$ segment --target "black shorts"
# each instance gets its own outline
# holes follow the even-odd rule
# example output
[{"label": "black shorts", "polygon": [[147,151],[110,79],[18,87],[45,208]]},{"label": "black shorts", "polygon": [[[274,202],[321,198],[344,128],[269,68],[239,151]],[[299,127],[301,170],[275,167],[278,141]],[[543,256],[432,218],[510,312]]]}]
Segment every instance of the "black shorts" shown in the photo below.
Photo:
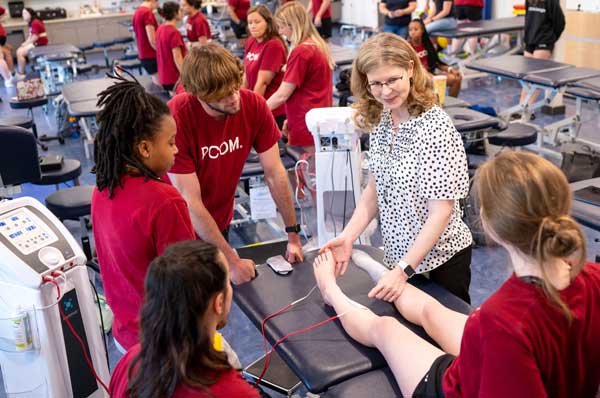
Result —
[{"label": "black shorts", "polygon": [[234,23],[236,22],[231,21],[231,26],[234,33],[237,39],[246,38],[248,37],[247,26],[247,21],[245,20],[240,20],[239,24]]},{"label": "black shorts", "polygon": [[483,8],[469,5],[465,5],[463,6],[455,6],[455,15],[458,21],[462,21],[463,20],[478,21],[482,19],[482,14]]},{"label": "black shorts", "polygon": [[144,69],[149,75],[153,75],[157,73],[157,62],[156,58],[149,58],[147,59],[140,59],[141,64]]},{"label": "black shorts", "polygon": [[332,37],[332,19],[330,18],[322,18],[320,27],[317,27],[317,30],[320,35],[323,39],[327,39]]},{"label": "black shorts", "polygon": [[429,272],[429,279],[461,299],[470,304],[469,288],[471,279],[471,271],[470,267],[472,251],[472,246],[467,247],[457,253],[445,263],[441,265]]},{"label": "black shorts", "polygon": [[525,49],[525,51],[530,53],[533,54],[535,50],[547,50],[551,52],[553,52],[554,47],[554,43],[550,44],[526,44]]},{"label": "black shorts", "polygon": [[444,354],[435,360],[429,370],[417,386],[413,394],[413,398],[444,398],[444,393],[442,387],[443,376],[456,357],[450,354]]},{"label": "black shorts", "polygon": [[7,38],[6,36],[0,36],[0,47],[4,46],[6,44]]},{"label": "black shorts", "polygon": [[163,84],[162,86],[164,90],[169,91],[173,91],[176,85],[177,84]]}]

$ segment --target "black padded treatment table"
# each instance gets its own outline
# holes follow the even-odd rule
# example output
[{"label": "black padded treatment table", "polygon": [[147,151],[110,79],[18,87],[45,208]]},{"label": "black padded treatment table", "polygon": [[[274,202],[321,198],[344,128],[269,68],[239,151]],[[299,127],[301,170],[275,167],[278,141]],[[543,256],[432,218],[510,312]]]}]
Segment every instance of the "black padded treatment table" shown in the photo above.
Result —
[{"label": "black padded treatment table", "polygon": [[48,44],[50,45],[34,47],[28,54],[28,56],[35,60],[39,58],[50,58],[71,55],[76,55],[82,52],[81,50],[75,46],[71,44]]},{"label": "black padded treatment table", "polygon": [[[292,337],[277,347],[276,352],[312,393],[319,393],[346,380],[388,366],[378,350],[366,347],[351,339],[342,328],[337,319],[313,330]],[[315,284],[312,266],[317,251],[305,253],[305,261],[295,265],[292,273],[287,276],[276,275],[266,264],[257,266],[258,276],[251,282],[234,287],[234,299],[242,310],[259,330],[263,319],[290,303],[306,295]],[[272,344],[289,333],[312,325],[335,315],[332,307],[325,305],[317,288],[307,299],[280,315],[268,321],[265,328],[267,340]],[[370,308],[375,314],[393,316],[420,336],[431,341],[423,329],[404,320],[392,304],[366,297],[374,284],[368,274],[357,267],[351,262],[345,275],[337,279],[344,292],[352,299]],[[469,305],[422,276],[411,278],[411,283],[430,294],[449,308],[468,314],[472,310]],[[254,259],[257,264],[263,264],[268,257],[280,254],[285,246],[280,243],[254,246],[237,250],[241,257]],[[380,261],[383,257],[383,251],[374,247],[356,246]]]},{"label": "black padded treatment table", "polygon": [[[574,193],[575,197],[573,202],[572,215],[579,223],[600,233],[600,177],[576,182],[570,184],[571,189]],[[593,199],[590,201],[578,200],[576,191],[587,188],[592,187],[589,194],[585,194],[585,197]],[[596,199],[596,204],[594,204],[594,196]]]},{"label": "black padded treatment table", "polygon": [[437,31],[430,34],[431,37],[464,38],[486,36],[503,33],[518,32],[524,32],[525,18],[518,16],[514,17],[501,18],[490,20],[473,21],[459,24],[455,29]]}]

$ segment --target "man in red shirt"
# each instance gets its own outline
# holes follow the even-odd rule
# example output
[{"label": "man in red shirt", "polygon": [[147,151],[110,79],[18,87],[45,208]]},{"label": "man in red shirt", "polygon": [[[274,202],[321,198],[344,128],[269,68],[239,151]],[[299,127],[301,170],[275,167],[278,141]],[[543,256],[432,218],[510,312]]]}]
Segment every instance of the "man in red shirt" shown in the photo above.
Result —
[{"label": "man in red shirt", "polygon": [[136,10],[132,18],[132,22],[138,50],[138,57],[147,73],[151,75],[155,84],[159,84],[157,73],[156,48],[156,32],[158,25],[153,12],[158,6],[158,0],[145,0]]},{"label": "man in red shirt", "polygon": [[208,20],[200,10],[201,6],[201,0],[181,0],[181,8],[185,15],[187,15],[186,28],[186,34],[191,45],[202,45],[207,43],[212,37]]},{"label": "man in red shirt", "polygon": [[332,37],[332,32],[331,7],[331,0],[310,0],[308,6],[307,10],[313,17],[313,22],[322,38],[326,40]]},{"label": "man in red shirt", "polygon": [[[168,104],[176,121],[178,131],[176,141],[179,151],[169,176],[188,204],[195,231],[201,239],[214,244],[223,252],[229,264],[231,278],[234,283],[247,282],[255,276],[255,266],[253,260],[241,259],[227,242],[228,228],[233,215],[234,197],[244,164],[252,147],[256,150],[265,173],[265,179],[285,223],[289,241],[286,253],[287,260],[292,263],[302,259],[301,247],[292,196],[286,173],[279,156],[278,141],[280,134],[273,117],[263,98],[248,90],[240,89],[243,77],[243,67],[240,61],[220,45],[209,43],[204,46],[193,48],[184,59],[181,80],[186,92],[176,95]],[[214,71],[210,74],[199,73],[206,70]]]}]

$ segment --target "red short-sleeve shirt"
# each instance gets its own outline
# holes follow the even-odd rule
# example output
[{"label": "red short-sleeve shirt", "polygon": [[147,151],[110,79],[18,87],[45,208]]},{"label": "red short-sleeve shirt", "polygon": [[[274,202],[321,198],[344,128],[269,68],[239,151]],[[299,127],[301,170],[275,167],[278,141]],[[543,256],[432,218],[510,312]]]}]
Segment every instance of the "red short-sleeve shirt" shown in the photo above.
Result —
[{"label": "red short-sleeve shirt", "polygon": [[41,20],[36,18],[32,22],[30,28],[30,33],[39,36],[35,44],[37,46],[43,46],[48,44],[48,39],[45,26]]},{"label": "red short-sleeve shirt", "polygon": [[191,222],[187,205],[177,190],[168,183],[142,177],[125,176],[122,180],[123,186],[115,188],[113,198],[109,199],[108,188],[98,192],[97,188],[93,191],[91,210],[94,237],[106,298],[114,314],[113,335],[122,346],[127,349],[138,342],[138,314],[142,303],[144,288],[144,279],[150,263],[153,259],[161,254],[169,244],[184,240],[192,240],[196,238]]},{"label": "red short-sleeve shirt", "polygon": [[295,47],[289,56],[283,81],[295,84],[296,88],[285,104],[289,133],[289,144],[299,146],[313,146],[314,142],[305,122],[305,115],[312,108],[332,107],[332,92],[333,88],[332,75],[332,70],[328,63],[327,58],[314,43],[307,41]]},{"label": "red short-sleeve shirt", "polygon": [[[317,13],[321,6],[323,2],[323,0],[312,0],[312,11],[313,17]],[[331,6],[330,4],[322,16],[322,18],[331,18]]]},{"label": "red short-sleeve shirt", "polygon": [[156,58],[156,52],[149,42],[146,31],[146,26],[150,25],[157,29],[158,27],[154,14],[148,7],[141,6],[136,9],[132,20],[138,51],[138,59],[149,59]]},{"label": "red short-sleeve shirt", "polygon": [[[0,24],[0,37],[6,37],[6,32],[1,23]],[[0,17],[4,15],[6,11],[1,5],[0,8]]]},{"label": "red short-sleeve shirt", "polygon": [[209,24],[207,19],[201,12],[197,12],[196,15],[188,17],[186,24],[187,37],[190,42],[197,42],[200,37],[205,36],[208,40],[212,37]]},{"label": "red short-sleeve shirt", "polygon": [[[284,45],[279,39],[275,38],[265,42],[259,42],[252,37],[247,40],[244,59],[244,65],[248,89],[253,90],[256,84],[260,70],[269,71],[276,73],[273,79],[267,86],[264,97],[268,99],[278,90],[283,78],[283,73],[282,69],[286,62],[286,50]],[[283,105],[272,111],[274,116],[285,115],[285,108]]]},{"label": "red short-sleeve shirt", "polygon": [[274,146],[281,136],[272,114],[269,110],[264,99],[249,90],[240,89],[240,111],[227,117],[223,121],[217,120],[206,113],[197,98],[188,93],[178,94],[167,103],[177,124],[176,143],[179,151],[175,159],[175,163],[169,172],[176,174],[185,174],[196,173],[201,189],[203,203],[221,230],[228,228],[232,217],[235,192],[247,157],[252,147],[260,154]]},{"label": "red short-sleeve shirt", "polygon": [[163,24],[157,29],[156,36],[157,64],[160,83],[163,85],[171,85],[176,83],[179,78],[180,74],[175,62],[173,55],[172,50],[179,47],[182,52],[182,56],[185,56],[186,52],[186,48],[181,34],[177,29],[177,28],[169,24]]},{"label": "red short-sleeve shirt", "polygon": [[236,16],[240,19],[242,20],[246,20],[247,18],[247,14],[248,10],[250,7],[250,0],[228,0],[228,5],[234,7]]}]

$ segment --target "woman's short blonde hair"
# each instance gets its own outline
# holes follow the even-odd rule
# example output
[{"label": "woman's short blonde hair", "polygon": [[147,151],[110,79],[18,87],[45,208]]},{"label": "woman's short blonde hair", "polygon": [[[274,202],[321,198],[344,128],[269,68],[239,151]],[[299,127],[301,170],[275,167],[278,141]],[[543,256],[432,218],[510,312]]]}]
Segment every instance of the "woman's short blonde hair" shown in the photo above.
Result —
[{"label": "woman's short blonde hair", "polygon": [[306,40],[310,38],[325,56],[331,69],[335,68],[335,64],[328,45],[321,37],[311,20],[310,16],[302,4],[296,1],[292,1],[286,3],[277,10],[275,16],[278,23],[287,25],[291,31],[291,37],[287,38],[290,40],[292,49]]},{"label": "woman's short blonde hair", "polygon": [[230,52],[220,45],[213,43],[209,43],[200,47],[193,47],[184,59],[180,80],[186,91],[206,102],[217,102],[226,97],[239,90],[242,84],[244,71],[241,61]]},{"label": "woman's short blonde hair", "polygon": [[368,83],[367,74],[378,68],[387,66],[398,67],[408,70],[412,63],[413,75],[410,82],[410,91],[407,99],[408,111],[412,116],[418,115],[432,107],[436,102],[432,87],[432,83],[428,73],[422,66],[416,53],[412,47],[407,41],[392,33],[380,33],[368,39],[359,50],[356,58],[353,63],[351,82],[351,91],[357,100],[353,106],[358,111],[355,116],[355,121],[358,126],[370,132],[379,122],[383,108],[382,104],[375,99],[368,89]]}]

